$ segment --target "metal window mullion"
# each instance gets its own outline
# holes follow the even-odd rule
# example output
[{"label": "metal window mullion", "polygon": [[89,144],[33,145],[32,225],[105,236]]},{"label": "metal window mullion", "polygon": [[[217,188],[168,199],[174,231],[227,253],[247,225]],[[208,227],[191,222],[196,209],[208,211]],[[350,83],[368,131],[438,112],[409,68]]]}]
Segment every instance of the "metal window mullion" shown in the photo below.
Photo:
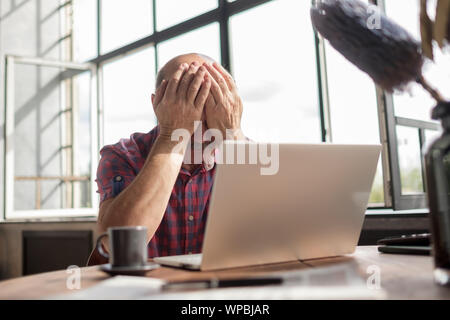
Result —
[{"label": "metal window mullion", "polygon": [[[70,176],[79,176],[78,167],[78,156],[77,152],[79,143],[78,134],[80,134],[77,120],[79,116],[79,104],[76,103],[75,98],[75,85],[74,78],[70,78],[69,82],[71,93],[70,99],[71,103],[71,140],[71,169]],[[71,208],[73,208],[79,203],[80,197],[80,185],[73,181],[69,184],[71,184]]]},{"label": "metal window mullion", "polygon": [[392,94],[384,92],[385,112],[385,117],[387,133],[387,140],[389,152],[389,165],[391,176],[390,184],[390,188],[392,199],[392,205],[396,211],[399,206],[399,202],[401,194],[401,182],[399,162],[398,148],[395,119],[393,103],[393,98]]},{"label": "metal window mullion", "polygon": [[219,23],[220,27],[220,42],[221,62],[222,66],[226,69],[231,73],[232,73],[231,67],[230,50],[229,24],[228,4],[227,0],[218,0],[220,15]]},{"label": "metal window mullion", "polygon": [[426,192],[427,179],[426,178],[425,158],[424,150],[423,149],[426,142],[425,131],[427,129],[419,128],[418,129],[419,140],[420,152],[420,159],[422,176],[423,186],[423,191]]},{"label": "metal window mullion", "polygon": [[37,65],[43,67],[47,67],[62,68],[76,70],[80,71],[84,71],[90,68],[91,64],[89,63],[83,63],[69,62],[54,60],[50,60],[41,58],[27,57],[20,56],[8,55],[9,58],[13,58],[14,63],[17,64],[32,65],[36,66]]},{"label": "metal window mullion", "polygon": [[[103,94],[104,90],[103,73],[103,64],[96,64],[96,77],[97,99],[97,119],[98,137],[97,142],[98,140],[98,146],[104,145],[104,117],[105,119],[104,112],[104,101]],[[97,154],[98,152],[101,150],[97,150]]]},{"label": "metal window mullion", "polygon": [[[158,42],[155,42],[154,45],[154,58],[155,72],[154,70],[155,75],[155,77],[158,72],[159,68],[159,61],[158,46]],[[157,9],[156,0],[152,0],[153,10],[153,34],[157,32]]]},{"label": "metal window mullion", "polygon": [[102,28],[101,23],[102,19],[101,18],[101,13],[102,9],[101,2],[103,0],[97,0],[97,56],[100,56],[101,54],[101,32]]},{"label": "metal window mullion", "polygon": [[15,81],[14,72],[14,63],[15,65],[14,57],[8,56],[6,59],[6,68],[5,83],[6,95],[5,99],[6,103],[5,110],[5,180],[4,197],[5,219],[11,217],[14,209],[14,174],[15,170],[14,165],[14,144],[15,116],[14,103],[15,105],[14,96],[14,85]]},{"label": "metal window mullion", "polygon": [[[387,118],[386,111],[386,97],[384,92],[379,86],[375,85],[376,94],[377,102],[377,110],[379,126],[380,142],[382,145],[381,159],[383,180],[383,185],[384,201],[385,207],[393,207],[393,196],[392,177],[390,161],[390,149]],[[385,7],[384,0],[369,0],[369,4],[371,4],[379,7],[380,11],[385,12]]]},{"label": "metal window mullion", "polygon": [[386,109],[386,119],[388,136],[390,169],[391,173],[391,186],[392,190],[391,192],[393,199],[393,206],[394,210],[403,210],[421,208],[426,208],[426,203],[425,194],[416,194],[406,195],[402,194],[402,190],[400,168],[398,145],[396,130],[396,120],[393,102],[393,98],[392,94],[385,93]]},{"label": "metal window mullion", "polygon": [[[6,57],[2,54],[0,49],[0,79],[3,80],[3,84],[0,88],[0,110],[6,110],[5,102],[6,82]],[[3,136],[3,149],[2,147],[3,154],[1,155],[3,158],[3,163],[0,169],[1,171],[0,176],[2,177],[2,181],[0,182],[3,186],[3,191],[1,195],[3,198],[3,203],[1,207],[0,222],[5,220],[5,209],[6,189],[5,176],[6,154],[5,141],[6,137]],[[7,119],[3,118],[3,125],[6,125],[6,120]],[[0,136],[5,134],[6,127],[3,132],[1,132]],[[2,82],[0,80],[0,85]],[[3,114],[6,116],[6,113]]]},{"label": "metal window mullion", "polygon": [[322,141],[331,143],[333,139],[332,138],[332,129],[330,109],[329,93],[327,71],[326,55],[325,46],[325,42],[323,38],[314,30],[314,37],[316,53],[316,61],[318,82],[319,109],[321,125]]},{"label": "metal window mullion", "polygon": [[440,124],[438,123],[426,121],[407,118],[401,117],[397,117],[396,115],[395,120],[396,124],[402,126],[415,128],[434,131],[439,131],[440,129]]},{"label": "metal window mullion", "polygon": [[[65,85],[65,81],[61,81],[59,85],[59,93],[60,113],[59,122],[60,126],[59,130],[60,134],[60,141],[59,145],[61,146],[66,145],[65,140],[66,136],[65,131],[66,126],[65,119],[67,107],[65,101],[66,96]],[[68,25],[72,24],[71,23],[71,18],[73,18],[73,4],[71,1],[64,10],[64,12],[60,18],[60,36],[63,37],[67,32]],[[60,165],[61,175],[65,175],[66,171],[66,151],[62,150],[60,158]],[[65,208],[67,206],[66,197],[67,184],[65,182],[62,187],[62,191],[60,194],[60,199],[61,207]],[[65,53],[66,53],[65,46],[59,46],[60,57],[66,58]],[[69,41],[73,42],[73,37],[71,37]],[[64,1],[59,1],[61,6]]]},{"label": "metal window mullion", "polygon": [[90,192],[91,198],[91,207],[95,209],[98,208],[99,202],[98,196],[96,192],[96,176],[97,166],[99,159],[99,138],[100,132],[99,123],[100,125],[99,117],[100,119],[99,110],[99,92],[98,88],[99,82],[98,80],[99,76],[99,70],[98,65],[93,65],[90,70],[90,116],[91,124],[90,122],[91,130],[91,149],[90,184],[91,188]]},{"label": "metal window mullion", "polygon": [[383,177],[383,183],[384,197],[385,207],[392,207],[392,197],[391,174],[389,160],[389,143],[387,126],[386,117],[385,98],[384,91],[380,87],[376,86],[376,91],[379,127],[380,141],[382,145],[382,150],[381,157]]}]

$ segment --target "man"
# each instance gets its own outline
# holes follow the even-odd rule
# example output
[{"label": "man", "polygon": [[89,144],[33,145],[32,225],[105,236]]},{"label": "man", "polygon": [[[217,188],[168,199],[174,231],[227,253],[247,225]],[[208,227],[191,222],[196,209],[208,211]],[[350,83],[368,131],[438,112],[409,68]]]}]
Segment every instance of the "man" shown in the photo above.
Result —
[{"label": "man", "polygon": [[[101,151],[101,158],[97,173],[97,182],[101,200],[98,221],[99,231],[106,231],[108,227],[141,225],[148,227],[149,257],[195,253],[201,252],[210,195],[214,179],[215,167],[214,163],[189,164],[182,162],[189,145],[197,143],[192,139],[185,139],[173,141],[173,134],[180,129],[186,130],[191,137],[197,129],[203,131],[209,128],[219,130],[224,138],[231,131],[230,139],[244,139],[240,125],[242,113],[242,103],[233,79],[225,69],[208,57],[198,54],[185,54],[177,57],[168,62],[160,71],[157,78],[157,90],[152,96],[152,103],[159,125],[146,134],[136,133],[114,145],[105,146]],[[107,249],[107,242],[102,243]]]}]

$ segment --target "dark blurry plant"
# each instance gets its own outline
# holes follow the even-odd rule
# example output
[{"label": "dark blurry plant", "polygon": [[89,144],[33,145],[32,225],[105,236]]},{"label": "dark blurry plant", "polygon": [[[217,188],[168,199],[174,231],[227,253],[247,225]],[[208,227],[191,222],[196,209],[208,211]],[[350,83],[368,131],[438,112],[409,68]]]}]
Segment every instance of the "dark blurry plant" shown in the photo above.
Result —
[{"label": "dark blurry plant", "polygon": [[[444,101],[441,95],[427,83],[422,74],[422,68],[424,61],[420,43],[406,30],[378,10],[378,24],[373,25],[369,23],[375,12],[360,0],[322,0],[311,8],[311,17],[313,25],[318,32],[329,41],[332,46],[360,69],[365,72],[381,87],[387,91],[391,92],[395,90],[402,91],[410,81],[417,81],[439,102]],[[429,27],[424,31],[430,33]],[[441,0],[449,2],[450,0]]]},{"label": "dark blurry plant", "polygon": [[434,21],[430,19],[427,9],[428,5],[428,0],[420,0],[421,5],[420,20],[421,29],[422,49],[423,54],[430,59],[433,60],[434,56],[433,51],[433,40],[437,43],[442,50],[450,41],[450,0],[437,0],[435,19]]}]

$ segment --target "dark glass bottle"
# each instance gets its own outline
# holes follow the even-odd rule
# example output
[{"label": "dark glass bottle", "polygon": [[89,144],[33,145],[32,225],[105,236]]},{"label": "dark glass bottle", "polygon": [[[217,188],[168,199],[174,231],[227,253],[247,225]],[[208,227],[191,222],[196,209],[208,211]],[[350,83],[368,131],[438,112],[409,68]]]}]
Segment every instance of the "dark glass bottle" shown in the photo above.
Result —
[{"label": "dark glass bottle", "polygon": [[433,109],[432,118],[441,121],[443,130],[442,136],[432,143],[425,156],[428,205],[429,204],[434,263],[435,267],[434,276],[436,282],[442,285],[450,285],[450,102],[441,102]]}]

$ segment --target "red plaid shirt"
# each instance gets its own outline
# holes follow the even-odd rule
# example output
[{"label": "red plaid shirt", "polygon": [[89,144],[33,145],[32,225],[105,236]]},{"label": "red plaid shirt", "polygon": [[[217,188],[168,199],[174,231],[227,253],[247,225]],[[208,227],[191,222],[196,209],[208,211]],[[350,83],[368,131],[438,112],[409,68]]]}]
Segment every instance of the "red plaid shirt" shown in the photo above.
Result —
[{"label": "red plaid shirt", "polygon": [[[155,234],[149,243],[148,248],[149,257],[195,253],[201,253],[210,196],[215,174],[215,166],[209,171],[203,165],[193,173],[181,168],[173,189],[162,221]],[[121,139],[117,144],[104,146],[100,152],[101,157],[97,172],[97,184],[101,202],[116,196],[131,183],[145,163],[148,154],[159,133],[159,126],[155,128],[147,134],[135,133],[128,139]]]}]

